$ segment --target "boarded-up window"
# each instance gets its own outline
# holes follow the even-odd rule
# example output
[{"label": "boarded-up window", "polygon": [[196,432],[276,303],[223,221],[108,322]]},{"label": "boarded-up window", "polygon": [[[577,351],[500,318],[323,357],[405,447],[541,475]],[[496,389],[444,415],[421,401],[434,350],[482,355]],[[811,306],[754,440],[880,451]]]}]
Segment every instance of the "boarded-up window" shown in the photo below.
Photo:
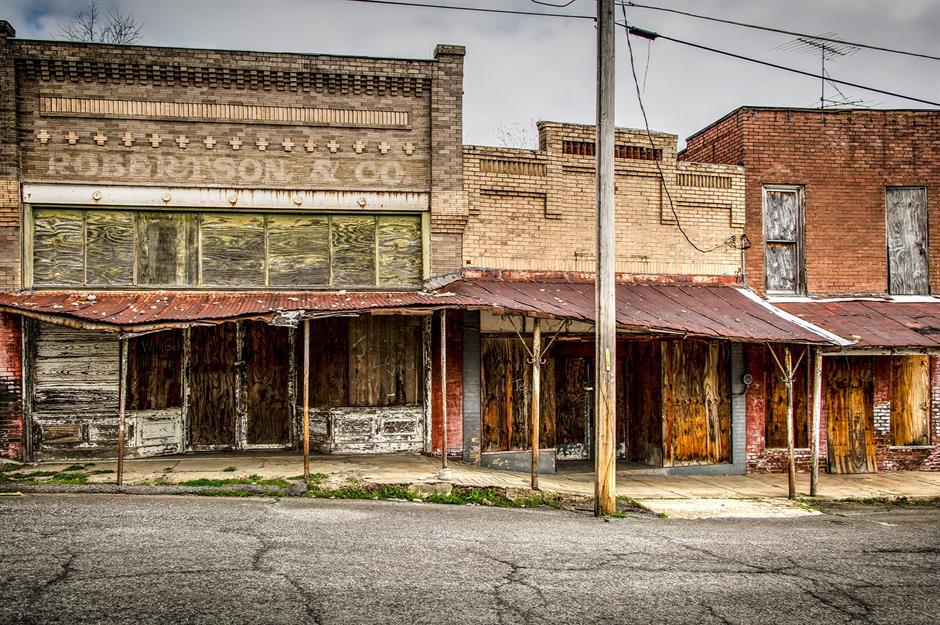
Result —
[{"label": "boarded-up window", "polygon": [[886,188],[887,235],[889,270],[889,292],[893,294],[906,295],[925,295],[929,293],[929,285],[927,239],[928,226],[927,219],[927,201],[926,188],[922,187]]},{"label": "boarded-up window", "polygon": [[[311,321],[310,402],[315,407],[359,406],[364,407],[417,405],[423,401],[423,378],[421,328],[420,317],[364,316],[356,318],[336,318]],[[303,333],[299,331],[296,343],[296,355],[298,382],[298,398],[302,397],[302,375]]]},{"label": "boarded-up window", "polygon": [[[767,388],[766,397],[765,446],[769,448],[784,448],[788,447],[787,434],[787,420],[786,383],[772,355],[766,356],[767,369],[765,374]],[[799,448],[809,448],[810,412],[811,407],[809,387],[808,365],[804,357],[794,373],[793,390],[793,419],[794,447]],[[782,359],[778,350],[778,358]]]},{"label": "boarded-up window", "polygon": [[200,218],[201,284],[208,286],[263,286],[265,282],[265,237],[263,217],[255,215],[202,214]]},{"label": "boarded-up window", "polygon": [[329,220],[328,216],[270,216],[268,220],[268,242],[269,282],[271,286],[328,286],[330,282],[330,251]]},{"label": "boarded-up window", "polygon": [[198,276],[197,260],[198,250],[196,213],[139,213],[137,217],[137,284],[149,286],[185,286],[195,284]]},{"label": "boarded-up window", "polygon": [[420,286],[423,278],[423,233],[420,215],[266,215],[235,212],[173,212],[36,209],[33,214],[33,285],[39,287],[83,286],[102,287],[179,287],[412,288]]},{"label": "boarded-up window", "polygon": [[765,277],[766,290],[770,292],[798,293],[803,291],[802,261],[802,251],[803,235],[802,231],[803,213],[802,188],[765,187],[764,192]]},{"label": "boarded-up window", "polygon": [[142,335],[128,340],[127,407],[132,410],[152,410],[181,407],[182,401],[182,332],[178,329]]},{"label": "boarded-up window", "polygon": [[33,282],[35,286],[80,285],[84,283],[84,235],[83,212],[78,210],[64,210],[38,209],[34,211],[33,260]]},{"label": "boarded-up window", "polygon": [[87,211],[85,217],[86,257],[86,283],[90,286],[129,286],[134,284],[134,213],[119,211]]},{"label": "boarded-up window", "polygon": [[930,404],[931,397],[929,356],[898,356],[892,358],[891,435],[893,444],[901,446],[912,445],[926,445],[930,443],[929,428]]}]

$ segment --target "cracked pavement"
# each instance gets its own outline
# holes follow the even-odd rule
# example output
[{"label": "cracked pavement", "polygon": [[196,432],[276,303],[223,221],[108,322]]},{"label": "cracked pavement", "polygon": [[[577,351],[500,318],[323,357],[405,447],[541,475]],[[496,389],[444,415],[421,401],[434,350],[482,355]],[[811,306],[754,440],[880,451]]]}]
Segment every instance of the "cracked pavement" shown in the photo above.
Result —
[{"label": "cracked pavement", "polygon": [[647,514],[604,522],[587,515],[564,512],[367,501],[93,495],[0,497],[0,623],[443,623],[542,623],[643,622],[704,624],[719,623],[940,623],[940,509],[927,507],[901,510],[864,509],[787,519],[659,519]]}]

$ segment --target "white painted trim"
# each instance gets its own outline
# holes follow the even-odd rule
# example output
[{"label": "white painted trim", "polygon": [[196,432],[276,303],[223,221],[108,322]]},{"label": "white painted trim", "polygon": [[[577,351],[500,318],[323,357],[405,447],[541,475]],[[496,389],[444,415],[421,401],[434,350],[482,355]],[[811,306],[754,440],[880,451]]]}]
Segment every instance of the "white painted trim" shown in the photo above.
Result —
[{"label": "white painted trim", "polygon": [[321,210],[370,212],[375,211],[398,211],[421,212],[429,210],[429,194],[425,192],[374,192],[252,189],[122,186],[62,184],[23,184],[23,202],[36,205],[51,204],[57,205],[154,207],[169,208],[281,209],[295,211]]},{"label": "white painted trim", "polygon": [[771,312],[787,321],[819,335],[826,340],[839,346],[844,347],[852,345],[853,343],[835,334],[821,328],[785,311],[774,306],[769,302],[763,299],[748,289],[736,288],[737,291],[741,293],[746,297],[759,304]]},{"label": "white painted trim", "polygon": [[900,295],[866,296],[821,297],[768,295],[766,299],[770,304],[783,303],[830,303],[863,302],[904,303],[936,303],[940,304],[940,297],[919,295]]}]

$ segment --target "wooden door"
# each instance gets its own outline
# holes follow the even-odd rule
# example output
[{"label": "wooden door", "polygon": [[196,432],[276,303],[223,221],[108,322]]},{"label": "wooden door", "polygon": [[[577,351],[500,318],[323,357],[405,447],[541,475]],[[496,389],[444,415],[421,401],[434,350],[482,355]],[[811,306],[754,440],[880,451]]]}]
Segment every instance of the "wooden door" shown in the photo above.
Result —
[{"label": "wooden door", "polygon": [[246,441],[247,445],[289,445],[291,420],[288,392],[290,346],[288,329],[269,325],[265,323],[248,321],[246,325],[244,349],[247,408]]},{"label": "wooden door", "polygon": [[891,413],[890,421],[892,441],[894,445],[926,445],[930,443],[929,428],[930,402],[930,356],[898,356],[892,358],[892,380]]},{"label": "wooden door", "polygon": [[236,414],[235,387],[236,323],[224,323],[207,327],[195,326],[191,331],[189,421],[191,445],[195,447],[211,446],[234,447]]},{"label": "wooden door", "polygon": [[877,471],[874,440],[873,389],[873,359],[869,357],[838,357],[825,358],[826,404],[828,427],[828,452],[829,468],[832,473],[868,473]]}]

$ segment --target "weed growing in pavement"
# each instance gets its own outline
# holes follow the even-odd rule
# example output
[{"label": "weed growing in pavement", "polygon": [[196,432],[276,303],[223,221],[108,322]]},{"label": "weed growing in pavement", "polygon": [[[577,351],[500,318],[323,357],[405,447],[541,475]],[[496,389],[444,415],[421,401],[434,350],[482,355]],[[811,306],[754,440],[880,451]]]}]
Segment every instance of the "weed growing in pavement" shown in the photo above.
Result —
[{"label": "weed growing in pavement", "polygon": [[221,471],[226,472],[233,472],[237,470],[237,467],[233,466],[228,466]]},{"label": "weed growing in pavement", "polygon": [[286,487],[291,485],[286,479],[280,477],[270,478],[263,478],[257,474],[253,474],[245,477],[218,479],[210,478],[200,478],[182,481],[175,483],[180,486],[199,487],[220,487],[236,485],[256,485]]}]

